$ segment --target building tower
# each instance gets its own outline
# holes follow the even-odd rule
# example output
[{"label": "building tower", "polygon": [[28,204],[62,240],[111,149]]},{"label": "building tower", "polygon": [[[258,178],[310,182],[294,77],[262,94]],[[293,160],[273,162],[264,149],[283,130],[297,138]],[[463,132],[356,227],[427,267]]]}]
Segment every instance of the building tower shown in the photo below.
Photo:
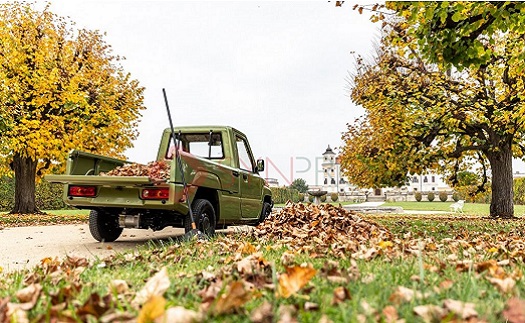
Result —
[{"label": "building tower", "polygon": [[324,183],[323,188],[330,192],[337,192],[336,183],[336,155],[329,145],[323,155],[323,160],[322,165],[324,176]]}]

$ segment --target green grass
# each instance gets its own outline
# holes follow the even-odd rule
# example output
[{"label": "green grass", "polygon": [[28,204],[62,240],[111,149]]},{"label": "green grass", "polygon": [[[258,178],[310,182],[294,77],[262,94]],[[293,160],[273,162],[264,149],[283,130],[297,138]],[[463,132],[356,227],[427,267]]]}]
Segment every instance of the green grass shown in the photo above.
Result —
[{"label": "green grass", "polygon": [[[311,263],[317,272],[309,284],[296,295],[289,298],[277,297],[275,290],[265,287],[258,288],[246,303],[233,313],[220,315],[205,314],[205,322],[250,322],[249,315],[266,301],[273,305],[274,316],[278,317],[278,308],[282,305],[295,305],[298,309],[295,315],[300,322],[318,322],[324,316],[335,322],[356,322],[363,318],[368,322],[382,321],[382,310],[388,306],[394,306],[399,317],[408,322],[423,322],[414,313],[414,307],[432,304],[438,306],[448,299],[474,303],[480,319],[490,322],[504,322],[501,314],[507,299],[513,296],[525,295],[525,284],[519,282],[510,294],[500,292],[488,281],[489,271],[476,271],[475,264],[492,259],[496,261],[511,259],[510,265],[498,267],[501,275],[511,277],[514,272],[524,272],[524,249],[518,246],[508,247],[513,243],[523,243],[525,220],[491,220],[479,215],[470,216],[366,215],[365,219],[371,219],[387,227],[394,236],[393,240],[403,248],[394,254],[385,249],[369,260],[351,256],[355,250],[349,250],[342,255],[329,252],[322,254],[307,250],[292,250],[282,240],[267,244],[252,240],[237,233],[218,237],[208,242],[186,241],[163,241],[148,244],[136,250],[92,263],[79,275],[72,274],[77,266],[69,264],[40,266],[33,271],[0,275],[0,298],[9,297],[13,302],[17,302],[13,295],[31,281],[38,281],[44,288],[35,308],[27,312],[30,321],[49,314],[51,303],[60,300],[76,321],[84,320],[76,312],[81,304],[89,303],[90,295],[108,295],[110,282],[115,279],[126,280],[130,290],[115,297],[110,307],[137,317],[140,310],[132,305],[133,297],[158,270],[166,265],[171,283],[164,295],[168,307],[179,306],[198,311],[203,301],[202,291],[216,281],[223,281],[221,294],[226,295],[225,286],[232,281],[246,279],[256,283],[258,279],[269,279],[269,283],[277,284],[276,275],[286,272],[281,257],[286,250],[295,254],[294,264]],[[246,243],[250,243],[262,253],[258,265],[265,269],[245,277],[239,273],[237,264],[245,255],[238,250]],[[335,262],[341,275],[351,277],[347,283],[331,282],[322,271],[329,261]],[[407,301],[396,301],[393,296],[399,285],[428,296]],[[334,289],[344,286],[349,292],[352,298],[339,304],[332,304]],[[317,311],[303,310],[307,301],[320,305]],[[467,261],[464,271],[451,257]],[[410,252],[414,247],[425,246],[422,254]],[[362,305],[363,300],[372,308],[372,312],[366,312]],[[448,288],[439,287],[443,282],[452,282]],[[369,248],[365,240],[361,247]],[[453,242],[442,243],[447,238]]]},{"label": "green grass", "polygon": [[[422,201],[420,202],[386,202],[383,206],[397,206],[401,207],[405,210],[433,211],[443,211],[450,212],[450,206],[454,201],[449,201],[445,202],[437,201],[430,202],[426,201]],[[463,210],[465,214],[480,215],[489,215],[490,206],[489,204],[473,203],[465,203]],[[515,205],[515,215],[520,216],[525,214],[525,205]]]}]

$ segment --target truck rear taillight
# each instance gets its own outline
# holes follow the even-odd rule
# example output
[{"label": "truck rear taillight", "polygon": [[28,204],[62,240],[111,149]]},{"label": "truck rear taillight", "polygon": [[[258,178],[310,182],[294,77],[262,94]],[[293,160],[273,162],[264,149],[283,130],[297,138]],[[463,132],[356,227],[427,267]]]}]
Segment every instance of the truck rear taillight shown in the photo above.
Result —
[{"label": "truck rear taillight", "polygon": [[77,197],[95,197],[96,195],[96,187],[94,186],[69,186],[68,192],[68,196]]},{"label": "truck rear taillight", "polygon": [[147,199],[154,200],[158,199],[159,200],[165,200],[169,199],[169,188],[150,188],[146,189],[142,189],[142,195],[141,193],[142,199]]}]

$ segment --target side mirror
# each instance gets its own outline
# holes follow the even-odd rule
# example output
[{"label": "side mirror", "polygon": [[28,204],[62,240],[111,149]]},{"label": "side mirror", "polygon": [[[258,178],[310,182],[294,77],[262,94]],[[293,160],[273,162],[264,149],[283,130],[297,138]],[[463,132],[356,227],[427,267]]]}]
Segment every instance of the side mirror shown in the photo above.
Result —
[{"label": "side mirror", "polygon": [[257,172],[261,172],[264,171],[265,168],[264,161],[263,159],[258,159],[257,162],[256,166],[256,170]]}]

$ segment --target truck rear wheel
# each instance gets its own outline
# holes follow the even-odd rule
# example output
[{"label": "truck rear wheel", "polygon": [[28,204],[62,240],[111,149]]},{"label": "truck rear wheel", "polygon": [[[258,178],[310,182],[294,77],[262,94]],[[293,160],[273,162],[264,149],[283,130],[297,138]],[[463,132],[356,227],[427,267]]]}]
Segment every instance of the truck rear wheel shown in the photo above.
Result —
[{"label": "truck rear wheel", "polygon": [[[208,200],[204,199],[197,199],[193,202],[192,207],[193,216],[196,223],[197,229],[206,235],[211,236],[215,234],[215,228],[216,224],[215,213],[213,206]],[[192,223],[191,218],[189,214],[187,214],[184,221],[185,231],[187,234],[192,230]]]},{"label": "truck rear wheel", "polygon": [[116,240],[120,235],[122,233],[123,229],[119,227],[118,221],[118,217],[113,215],[104,213],[100,211],[91,210],[89,217],[89,226],[90,232],[94,239],[101,242],[112,242]]}]

